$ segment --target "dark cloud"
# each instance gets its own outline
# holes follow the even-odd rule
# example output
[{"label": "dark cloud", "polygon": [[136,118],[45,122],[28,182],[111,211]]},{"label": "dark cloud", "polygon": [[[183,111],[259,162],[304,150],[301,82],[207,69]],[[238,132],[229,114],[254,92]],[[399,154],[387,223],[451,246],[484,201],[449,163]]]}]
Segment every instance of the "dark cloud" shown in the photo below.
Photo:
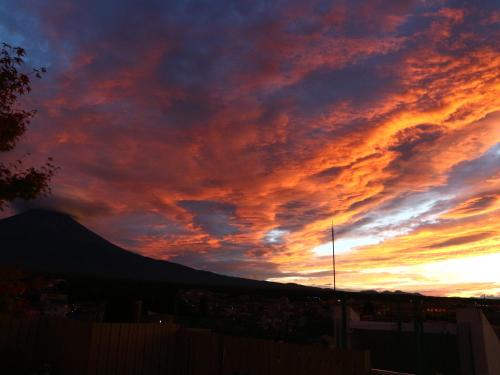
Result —
[{"label": "dark cloud", "polygon": [[309,200],[299,200],[289,201],[278,208],[275,216],[276,222],[280,224],[280,229],[291,231],[298,231],[311,222],[315,218],[325,218],[329,216],[329,212],[312,200],[308,199]]},{"label": "dark cloud", "polygon": [[388,65],[394,64],[395,56],[377,56],[339,69],[321,66],[312,71],[295,84],[286,87],[276,93],[280,97],[294,97],[294,106],[298,116],[308,118],[319,116],[333,108],[341,102],[350,102],[352,106],[372,105],[383,100],[391,91],[395,90],[398,81],[397,70],[392,70]]},{"label": "dark cloud", "polygon": [[111,205],[106,202],[68,196],[50,195],[49,196],[34,200],[29,201],[21,200],[14,201],[11,205],[15,212],[20,213],[32,209],[46,209],[69,214],[77,219],[84,220],[92,219],[96,217],[102,217],[112,215],[116,212]]},{"label": "dark cloud", "polygon": [[417,153],[419,152],[419,148],[423,145],[429,146],[434,142],[438,140],[441,136],[445,134],[445,129],[437,125],[429,124],[421,124],[411,128],[407,128],[398,132],[395,137],[395,144],[390,147],[389,150],[399,152],[401,156],[397,160],[405,160],[409,159]]},{"label": "dark cloud", "polygon": [[210,270],[218,273],[235,276],[239,276],[244,275],[248,277],[260,280],[268,278],[278,273],[278,264],[264,260],[249,259],[244,255],[249,249],[239,244],[226,243],[224,247],[216,251],[211,251],[203,253],[194,250],[190,251],[185,251],[170,258],[169,260],[190,266],[199,269]]},{"label": "dark cloud", "polygon": [[340,167],[336,166],[334,167],[328,168],[316,174],[314,177],[330,179],[334,179],[339,176],[342,172],[343,171],[347,169],[346,167]]},{"label": "dark cloud", "polygon": [[209,201],[196,201],[187,200],[177,202],[179,206],[183,207],[193,214],[193,223],[198,226],[211,235],[215,237],[223,237],[227,235],[233,234],[238,232],[238,228],[231,224],[231,222],[236,220],[236,207],[233,205],[221,202]]}]

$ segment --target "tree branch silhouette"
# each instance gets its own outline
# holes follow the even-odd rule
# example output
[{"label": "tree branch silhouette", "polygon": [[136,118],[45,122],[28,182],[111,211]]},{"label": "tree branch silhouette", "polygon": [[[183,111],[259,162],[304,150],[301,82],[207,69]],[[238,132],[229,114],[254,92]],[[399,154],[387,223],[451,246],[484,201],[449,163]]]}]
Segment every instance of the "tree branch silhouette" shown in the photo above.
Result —
[{"label": "tree branch silhouette", "polygon": [[[20,47],[15,47],[3,42],[0,52],[0,152],[7,152],[12,150],[26,130],[37,110],[26,110],[19,107],[18,103],[21,96],[28,94],[31,90],[31,75],[41,79],[42,74],[46,72],[45,68],[35,69],[28,73],[21,72],[27,51]],[[0,162],[0,210],[4,210],[5,204],[19,198],[27,200],[50,193],[49,182],[58,168],[53,163],[52,157],[41,168],[29,167],[24,167],[22,158],[7,164]]]}]

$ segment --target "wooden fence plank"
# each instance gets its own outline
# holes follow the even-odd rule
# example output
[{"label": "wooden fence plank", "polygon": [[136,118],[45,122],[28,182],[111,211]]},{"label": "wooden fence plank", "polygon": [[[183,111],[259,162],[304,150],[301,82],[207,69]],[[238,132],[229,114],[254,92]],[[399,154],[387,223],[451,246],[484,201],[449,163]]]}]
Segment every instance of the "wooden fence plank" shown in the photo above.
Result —
[{"label": "wooden fence plank", "polygon": [[155,375],[160,373],[160,343],[162,338],[161,331],[161,324],[150,324],[151,334],[151,361],[150,374]]},{"label": "wooden fence plank", "polygon": [[127,345],[129,338],[129,324],[124,323],[120,324],[119,338],[116,349],[117,353],[116,360],[116,373],[120,375],[126,373],[127,369],[126,368],[127,360],[126,355],[127,357]]},{"label": "wooden fence plank", "polygon": [[108,359],[106,368],[109,375],[114,375],[118,374],[117,370],[118,366],[118,352],[120,336],[121,328],[121,324],[115,323],[110,325],[109,343],[107,348],[108,352]]},{"label": "wooden fence plank", "polygon": [[160,326],[159,330],[158,355],[159,359],[158,368],[158,374],[170,374],[172,369],[169,369],[169,343],[170,339],[169,336],[168,331],[165,326]]},{"label": "wooden fence plank", "polygon": [[97,374],[107,375],[109,370],[110,365],[111,353],[110,347],[111,333],[115,324],[104,324],[101,332],[102,336],[100,342],[100,348],[101,346],[100,355],[100,365]]},{"label": "wooden fence plank", "polygon": [[90,327],[90,333],[89,346],[87,362],[87,372],[86,370],[87,375],[89,375],[95,373],[96,365],[96,361],[98,346],[98,342],[97,344],[98,337],[96,333],[96,324],[95,324]]},{"label": "wooden fence plank", "polygon": [[154,324],[150,323],[145,323],[144,326],[145,339],[144,352],[144,361],[143,370],[144,374],[152,374],[154,363],[153,355],[154,349],[153,350],[154,330]]},{"label": "wooden fence plank", "polygon": [[144,326],[140,324],[138,324],[137,338],[136,347],[136,370],[138,375],[144,375],[144,363],[145,359],[144,357],[145,337]]},{"label": "wooden fence plank", "polygon": [[163,328],[162,337],[162,346],[161,350],[162,356],[161,369],[163,374],[176,374],[177,369],[176,364],[177,362],[175,348],[178,333],[179,329],[172,329],[171,327]]},{"label": "wooden fence plank", "polygon": [[101,360],[101,345],[103,325],[102,323],[98,323],[93,326],[92,333],[91,355],[89,359],[89,370],[88,374],[93,375],[98,374]]},{"label": "wooden fence plank", "polygon": [[149,355],[148,351],[149,347],[149,337],[148,339],[149,331],[149,324],[141,324],[142,344],[142,360],[141,373],[144,374],[148,374],[149,363]]},{"label": "wooden fence plank", "polygon": [[74,351],[74,339],[72,336],[73,321],[66,320],[56,319],[55,324],[57,328],[57,334],[56,339],[58,343],[58,347],[57,351],[53,360],[52,360],[58,371],[66,374],[73,375],[72,368],[71,358],[69,358],[69,354]]},{"label": "wooden fence plank", "polygon": [[138,327],[134,324],[129,324],[129,341],[127,347],[127,356],[126,360],[127,366],[126,370],[123,374],[133,375],[137,373],[136,368],[136,346],[138,331]]}]

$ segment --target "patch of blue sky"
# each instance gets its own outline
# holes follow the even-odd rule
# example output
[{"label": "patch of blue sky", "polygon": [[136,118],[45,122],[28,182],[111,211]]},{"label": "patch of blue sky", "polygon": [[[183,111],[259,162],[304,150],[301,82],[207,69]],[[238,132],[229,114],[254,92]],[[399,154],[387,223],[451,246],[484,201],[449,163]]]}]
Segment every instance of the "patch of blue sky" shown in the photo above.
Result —
[{"label": "patch of blue sky", "polygon": [[269,244],[278,244],[283,242],[283,238],[287,233],[288,235],[289,231],[281,229],[272,229],[265,234],[264,238],[264,242],[268,243]]}]

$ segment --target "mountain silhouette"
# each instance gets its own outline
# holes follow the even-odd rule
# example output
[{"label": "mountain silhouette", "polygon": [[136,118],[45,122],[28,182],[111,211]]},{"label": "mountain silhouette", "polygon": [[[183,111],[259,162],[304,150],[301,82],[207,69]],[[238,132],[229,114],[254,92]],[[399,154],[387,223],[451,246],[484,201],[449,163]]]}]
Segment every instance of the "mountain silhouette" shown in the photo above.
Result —
[{"label": "mountain silhouette", "polygon": [[16,265],[35,271],[137,280],[215,286],[242,287],[286,287],[281,284],[220,275],[212,272],[198,270],[175,263],[146,257],[123,249],[115,245],[83,226],[69,215],[52,211],[36,209],[0,220],[0,263]]}]

